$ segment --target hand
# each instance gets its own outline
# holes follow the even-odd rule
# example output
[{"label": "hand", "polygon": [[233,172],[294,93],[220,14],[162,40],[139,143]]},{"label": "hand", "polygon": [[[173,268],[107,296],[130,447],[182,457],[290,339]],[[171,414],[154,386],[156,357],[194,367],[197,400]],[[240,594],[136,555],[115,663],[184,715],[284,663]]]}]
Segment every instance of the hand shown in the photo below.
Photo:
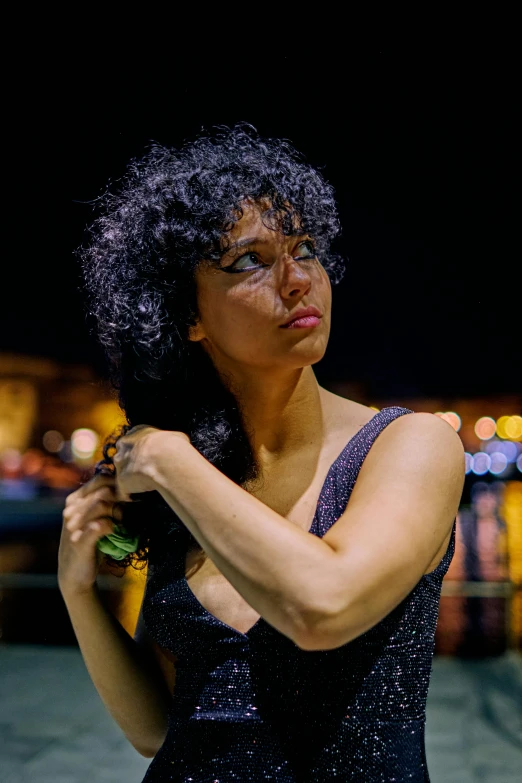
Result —
[{"label": "hand", "polygon": [[58,583],[62,593],[79,593],[88,591],[93,588],[103,556],[96,545],[100,538],[114,531],[114,520],[121,520],[122,515],[119,503],[121,499],[118,494],[115,477],[100,474],[67,496],[63,516],[63,522],[58,555]]},{"label": "hand", "polygon": [[165,431],[145,424],[135,426],[117,440],[115,453],[113,459],[116,470],[116,478],[118,493],[123,500],[130,501],[131,495],[155,490],[154,478],[154,451],[151,444],[158,444],[158,436],[178,437],[190,443],[190,439],[185,433],[177,431]]}]

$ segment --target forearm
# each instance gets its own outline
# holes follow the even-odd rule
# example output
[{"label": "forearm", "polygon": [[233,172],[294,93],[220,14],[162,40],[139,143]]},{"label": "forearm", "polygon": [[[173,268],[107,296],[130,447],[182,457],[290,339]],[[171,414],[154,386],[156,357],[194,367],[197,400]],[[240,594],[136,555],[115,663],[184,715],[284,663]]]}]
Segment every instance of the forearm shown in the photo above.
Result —
[{"label": "forearm", "polygon": [[170,697],[157,665],[127,632],[102,603],[97,586],[87,593],[75,594],[62,593],[88,672],[105,706],[132,744],[140,754],[149,757],[162,744],[167,732],[167,714]]},{"label": "forearm", "polygon": [[329,594],[328,582],[331,576],[335,553],[326,543],[293,524],[233,482],[212,465],[187,442],[163,432],[156,436],[150,462],[154,486],[181,519],[217,567],[244,598],[266,621],[298,644],[307,637],[316,616],[324,616],[326,598]]}]

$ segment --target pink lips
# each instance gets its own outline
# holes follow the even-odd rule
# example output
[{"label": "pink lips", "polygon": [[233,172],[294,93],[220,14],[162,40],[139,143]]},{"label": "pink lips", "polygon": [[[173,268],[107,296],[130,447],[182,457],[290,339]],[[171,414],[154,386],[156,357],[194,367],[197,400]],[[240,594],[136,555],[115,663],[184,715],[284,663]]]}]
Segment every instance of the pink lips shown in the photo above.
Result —
[{"label": "pink lips", "polygon": [[310,328],[318,325],[322,316],[321,312],[315,306],[310,306],[306,308],[301,308],[296,311],[285,324],[282,325],[282,328]]},{"label": "pink lips", "polygon": [[320,318],[313,316],[307,316],[294,320],[287,325],[284,327],[288,329],[299,328],[303,328],[314,327],[320,323]]}]

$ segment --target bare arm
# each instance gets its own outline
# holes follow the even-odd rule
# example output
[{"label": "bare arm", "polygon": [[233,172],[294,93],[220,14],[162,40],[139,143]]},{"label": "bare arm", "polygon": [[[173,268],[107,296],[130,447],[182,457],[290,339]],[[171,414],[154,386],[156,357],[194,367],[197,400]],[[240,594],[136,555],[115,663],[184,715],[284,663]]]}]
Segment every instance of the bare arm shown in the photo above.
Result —
[{"label": "bare arm", "polygon": [[61,590],[89,674],[105,706],[136,750],[145,757],[152,757],[162,745],[167,732],[167,713],[170,700],[169,690],[159,665],[149,646],[133,639],[103,604],[96,585],[90,590],[76,593]]},{"label": "bare arm", "polygon": [[463,447],[459,437],[449,425],[430,413],[413,413],[389,424],[367,455],[346,510],[322,539],[302,530],[230,480],[199,453],[183,433],[138,428],[121,439],[115,459],[118,486],[124,494],[156,489],[188,528],[217,567],[241,595],[269,623],[303,649],[330,649],[345,643],[379,622],[414,588],[447,537],[459,506],[464,476]]},{"label": "bare arm", "polygon": [[[156,489],[180,518],[225,577],[257,612],[275,628],[300,646],[303,638],[308,637],[309,617],[317,614],[318,600],[321,609],[335,558],[335,552],[319,538],[304,531],[236,484],[202,456],[182,433],[156,430],[149,428],[135,428],[134,434],[128,434],[118,441],[118,453],[114,456],[119,491],[124,495]],[[138,439],[144,447],[134,450],[134,444]]]}]

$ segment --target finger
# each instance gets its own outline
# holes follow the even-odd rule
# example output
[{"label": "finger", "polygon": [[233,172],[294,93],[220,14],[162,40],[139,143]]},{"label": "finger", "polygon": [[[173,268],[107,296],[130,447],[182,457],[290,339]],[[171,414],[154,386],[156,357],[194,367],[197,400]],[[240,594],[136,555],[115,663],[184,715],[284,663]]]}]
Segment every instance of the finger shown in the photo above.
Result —
[{"label": "finger", "polygon": [[103,486],[86,497],[81,499],[65,508],[63,512],[63,521],[67,528],[72,530],[84,521],[89,521],[94,518],[101,517],[108,517],[121,518],[122,512],[117,497],[115,487],[111,487]]},{"label": "finger", "polygon": [[121,483],[117,483],[116,488],[116,503],[128,503],[132,502],[130,495],[126,493]]},{"label": "finger", "polygon": [[113,503],[111,512],[110,516],[117,521],[121,521],[123,516],[123,510],[122,506],[123,505],[118,502],[114,502],[116,503]]},{"label": "finger", "polygon": [[74,492],[75,497],[74,500],[80,499],[84,498],[103,487],[114,487],[116,482],[115,476],[103,474],[98,474],[91,479]]},{"label": "finger", "polygon": [[96,488],[90,493],[82,497],[79,497],[73,492],[74,497],[68,495],[63,514],[68,518],[78,512],[79,508],[84,508],[87,501],[87,503],[92,499],[101,499],[110,502],[116,502],[116,490],[115,485],[103,485],[103,486]]},{"label": "finger", "polygon": [[[78,501],[74,504],[70,504],[63,512],[63,518],[66,526],[73,520],[82,520],[94,516],[103,516],[107,515],[106,509],[110,509],[116,501],[114,492],[107,494],[106,488],[102,488],[99,492],[96,492]],[[103,508],[103,512],[98,510]]]},{"label": "finger", "polygon": [[147,429],[157,429],[152,426],[153,425],[144,424],[140,424],[134,426],[128,430],[122,438],[124,437],[126,438],[131,436],[142,430]]},{"label": "finger", "polygon": [[91,545],[100,538],[114,531],[113,523],[105,517],[104,519],[92,520],[83,527],[73,531],[70,536],[70,541],[74,544]]},{"label": "finger", "polygon": [[66,505],[76,502],[77,500],[86,496],[97,489],[105,485],[109,486],[114,483],[115,479],[114,475],[101,474],[97,474],[68,495],[65,501]]},{"label": "finger", "polygon": [[72,511],[67,515],[64,514],[64,520],[66,528],[71,531],[83,526],[94,520],[107,518],[109,519],[113,517],[114,502],[105,500],[98,498],[94,498],[92,502],[87,506],[84,505],[80,506],[77,512]]}]

